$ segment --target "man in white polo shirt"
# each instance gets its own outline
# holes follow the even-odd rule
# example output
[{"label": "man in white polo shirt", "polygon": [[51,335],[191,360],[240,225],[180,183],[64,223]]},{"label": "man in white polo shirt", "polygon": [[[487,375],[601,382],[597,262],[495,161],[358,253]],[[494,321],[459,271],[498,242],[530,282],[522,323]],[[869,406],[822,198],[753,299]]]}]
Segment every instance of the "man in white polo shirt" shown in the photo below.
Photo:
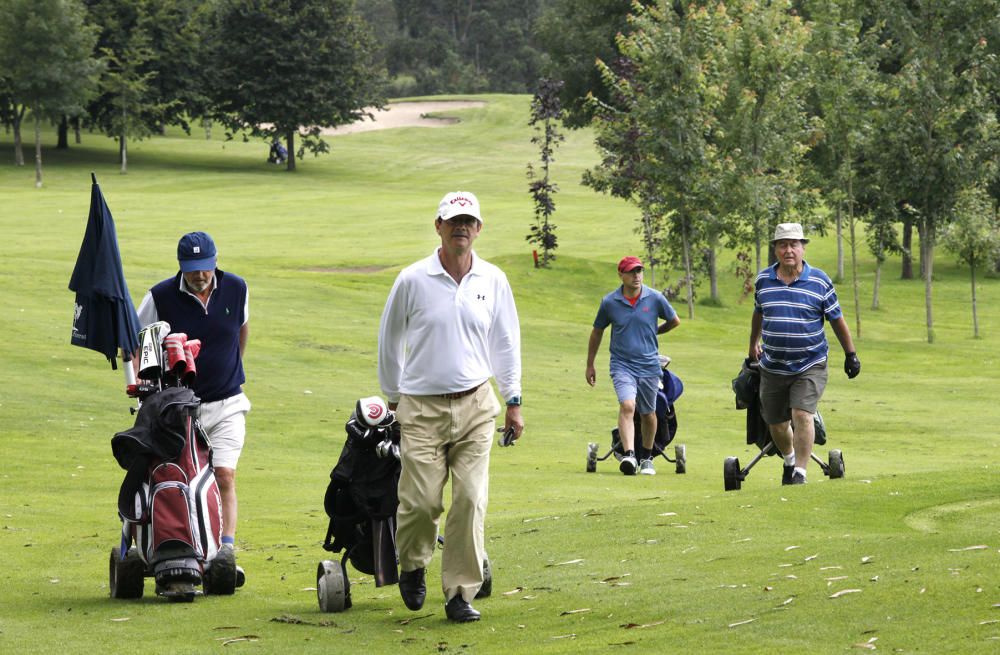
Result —
[{"label": "man in white polo shirt", "polygon": [[515,440],[522,434],[520,340],[519,323],[512,291],[503,271],[478,257],[471,247],[483,225],[478,199],[470,192],[448,192],[440,202],[434,224],[442,244],[434,253],[402,270],[389,293],[381,320],[378,349],[378,374],[381,387],[401,425],[402,474],[399,480],[396,542],[401,572],[398,588],[408,609],[421,609],[426,595],[425,569],[433,557],[443,505],[443,488],[450,475],[452,479],[452,499],[444,533],[442,583],[448,619],[459,622],[477,621],[481,614],[470,605],[483,584],[484,522],[487,503],[489,456],[500,406],[488,381],[493,376],[505,401],[504,430],[513,429]]}]

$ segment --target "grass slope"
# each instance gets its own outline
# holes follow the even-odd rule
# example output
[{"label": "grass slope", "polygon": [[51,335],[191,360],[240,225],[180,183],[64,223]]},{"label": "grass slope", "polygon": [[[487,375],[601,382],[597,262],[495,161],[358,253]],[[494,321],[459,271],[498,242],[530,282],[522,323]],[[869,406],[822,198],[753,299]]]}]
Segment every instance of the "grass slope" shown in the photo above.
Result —
[{"label": "grass slope", "polygon": [[[0,649],[7,653],[397,652],[812,652],[995,653],[1000,637],[1000,498],[997,472],[1000,284],[987,278],[979,286],[981,340],[971,339],[967,274],[942,253],[935,265],[936,343],[925,343],[922,282],[897,280],[898,261],[887,266],[880,311],[869,310],[873,262],[862,260],[862,375],[851,382],[834,366],[822,406],[832,446],[844,451],[848,477],[828,482],[814,466],[808,486],[782,489],[776,460],[762,461],[738,493],[722,491],[722,461],[728,454],[751,459],[729,385],[745,352],[751,309],[726,263],[722,307],[701,306],[661,343],[687,387],[677,406],[689,473],[678,477],[664,461],[656,477],[624,479],[612,461],[584,473],[586,443],[607,444],[617,411],[610,382],[602,375],[595,390],[584,383],[585,345],[599,298],[615,285],[614,261],[640,251],[633,208],[578,186],[581,172],[596,161],[588,131],[572,132],[556,154],[558,257],[551,271],[534,270],[525,236],[532,216],[524,165],[538,157],[530,144],[527,97],[486,96],[486,108],[459,112],[463,122],[449,129],[402,129],[332,138],[332,156],[302,161],[296,175],[265,164],[267,145],[176,133],[132,145],[128,175],[118,175],[113,142],[89,133],[68,151],[44,150],[44,188],[35,190],[31,167],[1,169],[0,348],[0,545],[6,589],[0,601]],[[327,523],[321,501],[355,398],[379,392],[375,375],[377,326],[383,301],[398,269],[434,249],[433,214],[442,193],[458,188],[474,190],[483,202],[486,224],[476,250],[507,270],[522,319],[526,434],[518,447],[493,453],[488,537],[495,578],[494,597],[478,603],[485,620],[459,627],[444,621],[434,560],[428,605],[420,613],[405,610],[394,587],[376,589],[370,578],[352,572],[355,608],[339,615],[320,614],[312,587]],[[173,605],[149,595],[137,603],[107,598],[107,557],[119,534],[114,502],[122,474],[110,454],[109,437],[131,424],[121,380],[96,353],[69,346],[73,296],[66,289],[85,226],[91,170],[96,172],[115,218],[128,281],[136,303],[149,286],[175,270],[175,245],[180,233],[208,230],[221,248],[220,267],[242,274],[252,286],[247,392],[254,404],[240,475],[239,555],[250,583],[233,598],[199,598],[192,605]],[[811,242],[806,259],[828,271],[835,269],[832,238]],[[852,329],[855,324],[849,283],[838,286]],[[11,136],[1,134],[0,153],[12,154]],[[606,343],[597,366],[607,367]]]}]

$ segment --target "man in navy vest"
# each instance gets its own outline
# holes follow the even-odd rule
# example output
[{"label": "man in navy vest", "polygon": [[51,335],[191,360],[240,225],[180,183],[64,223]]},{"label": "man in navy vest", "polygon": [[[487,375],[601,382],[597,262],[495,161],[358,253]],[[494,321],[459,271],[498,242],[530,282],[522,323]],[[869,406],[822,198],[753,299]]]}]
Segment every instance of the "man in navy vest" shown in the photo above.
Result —
[{"label": "man in navy vest", "polygon": [[814,415],[827,382],[828,345],[824,329],[824,321],[829,323],[845,354],[844,371],[851,380],[860,373],[861,367],[847,322],[844,317],[832,282],[825,272],[808,264],[804,259],[806,239],[799,223],[778,224],[771,242],[777,262],[759,272],[755,281],[755,305],[752,317],[748,357],[759,362],[761,412],[768,425],[772,440],[784,458],[782,484],[804,484],[815,438]]},{"label": "man in navy vest", "polygon": [[157,284],[145,295],[137,310],[140,325],[145,326],[160,320],[170,323],[172,333],[186,333],[189,339],[199,339],[202,345],[197,360],[197,376],[191,388],[201,400],[200,421],[212,444],[215,474],[222,498],[223,527],[222,550],[214,562],[236,567],[233,549],[237,515],[237,500],[235,480],[236,467],[245,439],[245,418],[251,406],[242,389],[245,379],[242,361],[248,337],[248,290],[246,282],[240,277],[216,268],[217,252],[213,239],[205,232],[190,232],[179,240],[177,252],[180,270],[176,275]]}]

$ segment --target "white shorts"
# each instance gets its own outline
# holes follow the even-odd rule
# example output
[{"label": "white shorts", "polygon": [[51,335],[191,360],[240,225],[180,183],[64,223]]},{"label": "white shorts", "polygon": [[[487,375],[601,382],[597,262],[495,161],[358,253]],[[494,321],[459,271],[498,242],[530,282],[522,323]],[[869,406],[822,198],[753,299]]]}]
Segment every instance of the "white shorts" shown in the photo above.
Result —
[{"label": "white shorts", "polygon": [[251,410],[251,403],[243,392],[219,401],[202,403],[200,407],[200,422],[209,439],[213,452],[212,458],[214,466],[235,469],[245,440],[246,428],[246,414]]}]

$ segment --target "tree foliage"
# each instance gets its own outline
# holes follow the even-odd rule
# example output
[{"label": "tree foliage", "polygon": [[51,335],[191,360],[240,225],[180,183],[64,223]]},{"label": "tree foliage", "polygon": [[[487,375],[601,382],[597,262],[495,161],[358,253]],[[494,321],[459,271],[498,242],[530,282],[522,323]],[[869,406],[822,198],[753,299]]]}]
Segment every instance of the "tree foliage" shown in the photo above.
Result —
[{"label": "tree foliage", "polygon": [[[206,38],[208,89],[215,117],[231,130],[270,140],[278,136],[286,141],[288,153],[287,170],[295,170],[296,155],[301,158],[307,149],[317,155],[330,149],[320,136],[320,128],[353,122],[367,115],[366,108],[384,106],[382,71],[373,64],[373,43],[370,31],[354,9],[353,0],[219,0],[210,19]],[[296,153],[295,136],[301,136],[301,145]]]},{"label": "tree foliage", "polygon": [[36,186],[41,186],[42,178],[40,133],[39,123],[44,117],[79,112],[93,90],[99,64],[90,57],[95,39],[95,33],[83,24],[83,8],[77,0],[0,0],[0,90],[5,91],[7,110],[15,135],[16,164],[24,164],[21,149],[21,122],[28,108],[32,112],[35,124]]}]

